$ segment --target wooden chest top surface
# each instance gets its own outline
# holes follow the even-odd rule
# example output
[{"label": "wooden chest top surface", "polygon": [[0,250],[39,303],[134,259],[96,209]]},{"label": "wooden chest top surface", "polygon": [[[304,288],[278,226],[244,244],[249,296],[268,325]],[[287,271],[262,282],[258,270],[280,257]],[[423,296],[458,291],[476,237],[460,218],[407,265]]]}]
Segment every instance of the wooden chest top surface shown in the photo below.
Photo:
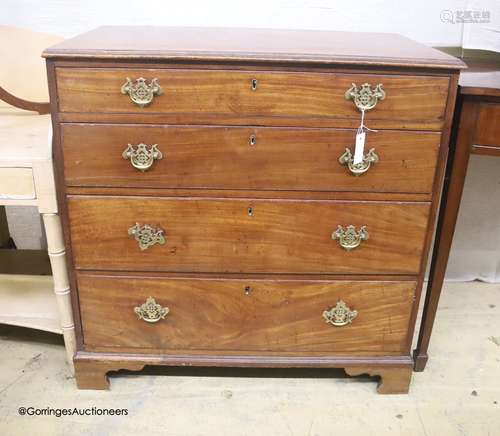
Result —
[{"label": "wooden chest top surface", "polygon": [[63,42],[45,50],[43,56],[49,58],[97,58],[120,59],[148,59],[226,61],[238,61],[247,60],[269,62],[296,62],[353,65],[381,65],[399,67],[441,68],[454,70],[464,68],[465,64],[451,56],[397,34],[383,33],[358,33],[330,31],[226,28],[169,27],[149,26],[104,26]]}]

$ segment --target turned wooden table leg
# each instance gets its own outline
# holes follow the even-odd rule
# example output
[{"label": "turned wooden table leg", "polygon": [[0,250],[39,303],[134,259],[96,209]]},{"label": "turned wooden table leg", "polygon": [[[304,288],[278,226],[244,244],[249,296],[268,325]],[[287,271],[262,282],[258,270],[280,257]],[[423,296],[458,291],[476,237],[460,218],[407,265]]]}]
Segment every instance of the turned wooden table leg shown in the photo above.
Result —
[{"label": "turned wooden table leg", "polygon": [[67,360],[73,375],[74,372],[73,357],[76,350],[75,330],[73,318],[70,295],[70,288],[66,265],[66,259],[64,243],[60,218],[58,214],[42,214],[47,238],[48,250],[52,271],[54,283],[54,291],[58,305],[61,327],[63,333],[67,356]]},{"label": "turned wooden table leg", "polygon": [[450,153],[450,159],[448,163],[447,176],[442,196],[431,264],[428,283],[418,341],[417,346],[414,352],[415,371],[424,371],[428,358],[427,352],[441,292],[443,284],[458,213],[473,139],[474,127],[477,117],[477,104],[470,101],[465,101],[462,106],[459,123],[459,128],[454,153]]},{"label": "turned wooden table leg", "polygon": [[380,394],[406,394],[408,393],[412,375],[412,367],[408,365],[399,367],[362,366],[350,367],[345,368],[345,371],[348,375],[355,376],[366,374],[372,376],[379,376],[380,380],[377,387],[377,392]]}]

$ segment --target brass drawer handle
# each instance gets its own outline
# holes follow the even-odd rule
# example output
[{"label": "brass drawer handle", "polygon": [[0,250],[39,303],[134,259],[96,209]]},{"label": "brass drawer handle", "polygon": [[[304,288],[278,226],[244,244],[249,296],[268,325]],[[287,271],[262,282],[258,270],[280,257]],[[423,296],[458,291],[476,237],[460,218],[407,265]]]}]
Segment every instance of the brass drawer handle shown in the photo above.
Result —
[{"label": "brass drawer handle", "polygon": [[134,308],[134,312],[138,315],[139,320],[143,320],[149,323],[155,323],[165,318],[169,311],[169,307],[162,307],[159,303],[158,305],[153,297],[148,297],[145,303],[141,305]]},{"label": "brass drawer handle", "polygon": [[340,246],[348,251],[352,250],[360,245],[362,241],[367,240],[369,236],[365,226],[360,227],[359,231],[356,231],[355,225],[349,225],[345,228],[339,224],[337,230],[332,233],[331,238],[334,240],[338,240]]},{"label": "brass drawer handle", "polygon": [[358,311],[354,310],[351,310],[343,300],[339,300],[336,305],[336,306],[324,311],[323,313],[323,317],[327,323],[332,325],[338,327],[344,326],[351,323],[358,316]]},{"label": "brass drawer handle", "polygon": [[121,94],[128,95],[133,103],[142,108],[150,104],[152,101],[155,95],[161,95],[163,92],[157,78],[152,79],[148,85],[145,78],[140,77],[134,81],[127,77],[125,84],[122,85],[121,90]]},{"label": "brass drawer handle", "polygon": [[128,229],[128,235],[134,238],[138,243],[140,249],[145,250],[156,244],[164,245],[165,243],[164,230],[155,228],[147,224],[142,226],[138,223],[137,223]]},{"label": "brass drawer handle", "polygon": [[375,152],[374,148],[370,149],[368,153],[364,155],[361,162],[354,164],[353,156],[350,150],[346,148],[344,153],[340,156],[338,160],[341,165],[347,165],[349,170],[353,175],[358,176],[368,171],[372,163],[374,164],[379,161],[379,156]]},{"label": "brass drawer handle", "polygon": [[128,144],[127,148],[123,151],[122,156],[125,160],[130,160],[132,166],[138,170],[143,172],[149,169],[153,164],[154,160],[160,160],[164,157],[161,152],[158,148],[156,144],[149,146],[145,144],[141,143],[136,145]]},{"label": "brass drawer handle", "polygon": [[356,106],[360,111],[367,111],[374,108],[379,100],[384,100],[386,94],[384,90],[382,84],[377,84],[372,91],[371,84],[367,83],[362,84],[360,88],[357,87],[355,83],[352,83],[352,87],[346,91],[345,96],[345,100],[352,100]]}]

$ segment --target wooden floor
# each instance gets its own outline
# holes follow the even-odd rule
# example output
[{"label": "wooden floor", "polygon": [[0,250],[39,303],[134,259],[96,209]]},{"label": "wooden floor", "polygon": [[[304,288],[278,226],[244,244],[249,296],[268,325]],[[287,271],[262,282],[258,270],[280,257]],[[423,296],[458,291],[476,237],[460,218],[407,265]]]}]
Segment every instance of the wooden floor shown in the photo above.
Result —
[{"label": "wooden floor", "polygon": [[[367,378],[354,380],[334,371],[251,371],[150,368],[146,376],[124,375],[111,377],[111,391],[77,391],[65,363],[65,352],[59,336],[4,326],[0,326],[0,434],[5,435],[136,435],[201,436],[268,436],[295,435],[299,436],[362,435],[428,435],[498,435],[500,430],[500,285],[476,283],[447,283],[443,294],[430,351],[431,357],[424,373],[415,373],[409,395],[381,396],[375,393],[375,381]],[[57,418],[44,416],[32,417],[18,415],[18,408],[30,406],[41,408],[127,408],[129,416],[77,416]]]}]

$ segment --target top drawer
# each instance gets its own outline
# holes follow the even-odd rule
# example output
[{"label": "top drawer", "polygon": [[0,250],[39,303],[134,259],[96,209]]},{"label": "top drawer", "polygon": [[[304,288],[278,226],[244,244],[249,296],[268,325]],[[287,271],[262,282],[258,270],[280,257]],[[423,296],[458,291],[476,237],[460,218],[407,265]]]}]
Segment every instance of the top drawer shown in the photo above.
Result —
[{"label": "top drawer", "polygon": [[[361,99],[365,101],[380,83],[385,96],[377,101],[375,106],[365,114],[368,127],[403,129],[440,130],[443,124],[449,81],[447,77],[363,74],[218,70],[172,69],[79,68],[57,67],[56,76],[60,110],[63,121],[71,121],[99,119],[115,121],[160,122],[181,124],[192,123],[249,125],[247,124],[331,127],[357,127],[360,122],[360,112],[352,99],[346,99],[346,92],[356,85],[358,92],[366,82],[371,86]],[[139,77],[145,79],[144,86],[137,86]],[[129,77],[131,86],[123,88]]]}]

